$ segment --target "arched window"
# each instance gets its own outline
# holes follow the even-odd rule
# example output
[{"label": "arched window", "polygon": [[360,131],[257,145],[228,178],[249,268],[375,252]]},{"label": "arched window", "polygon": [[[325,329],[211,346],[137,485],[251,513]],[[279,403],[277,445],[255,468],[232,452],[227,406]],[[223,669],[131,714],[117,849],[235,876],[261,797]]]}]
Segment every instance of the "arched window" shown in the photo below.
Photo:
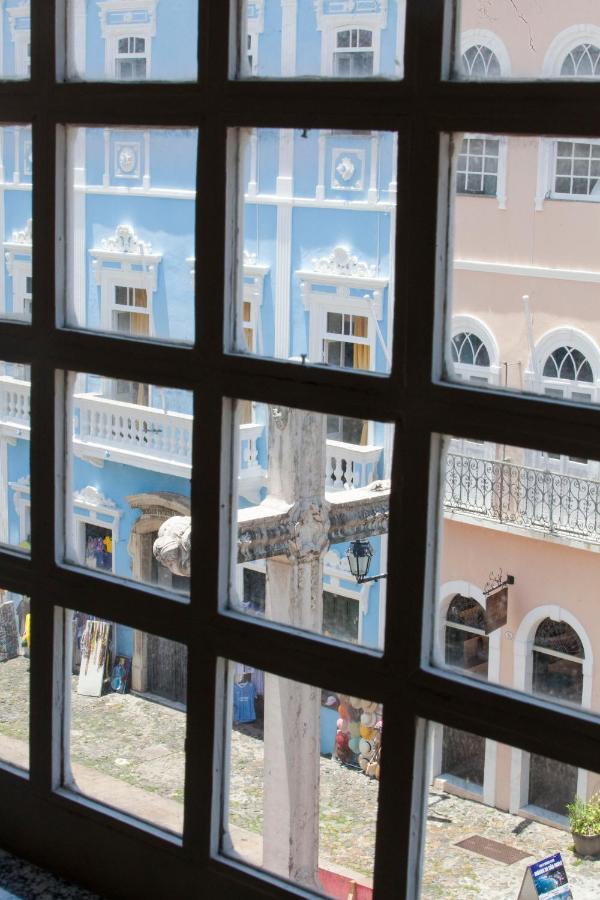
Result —
[{"label": "arched window", "polygon": [[573,347],[563,346],[558,348],[548,356],[544,365],[543,373],[544,377],[586,382],[594,382],[593,373],[589,362],[582,352]]},{"label": "arched window", "polygon": [[336,35],[336,45],[334,53],[334,76],[349,78],[361,78],[373,75],[374,65],[373,32],[368,29],[350,28],[338,31]]},{"label": "arched window", "polygon": [[464,73],[467,77],[475,79],[492,79],[501,77],[501,67],[497,56],[490,48],[482,44],[475,44],[465,50],[462,56],[462,61]]},{"label": "arched window", "polygon": [[473,598],[456,595],[450,603],[446,616],[445,643],[445,662],[449,665],[455,666],[486,678],[488,671],[489,639],[485,632],[485,613],[483,607]]},{"label": "arched window", "polygon": [[592,78],[600,77],[600,48],[594,44],[590,43],[580,43],[568,52],[561,66],[560,73],[561,77]]},{"label": "arched window", "polygon": [[[489,639],[485,633],[485,613],[482,606],[474,599],[457,594],[451,601],[446,614],[445,639],[445,663],[487,679],[488,667]],[[479,791],[483,788],[485,764],[485,738],[444,725],[442,745],[442,773],[463,783],[469,789]]]},{"label": "arched window", "polygon": [[473,333],[467,332],[461,332],[452,338],[452,358],[455,363],[488,367],[490,363],[489,353],[484,343],[478,336]]},{"label": "arched window", "polygon": [[481,327],[479,335],[474,327],[469,325],[469,317],[458,317],[458,321],[453,322],[455,331],[450,343],[451,375],[453,379],[458,379],[477,384],[485,384],[495,379],[495,371],[492,367],[492,358],[495,363],[495,350]]},{"label": "arched window", "polygon": [[[582,702],[584,649],[581,640],[573,628],[565,622],[546,618],[538,625],[533,642],[532,690],[535,694],[578,705]],[[530,757],[528,799],[531,804],[562,816],[566,815],[566,804],[572,801],[577,791],[577,768],[533,753]]]}]

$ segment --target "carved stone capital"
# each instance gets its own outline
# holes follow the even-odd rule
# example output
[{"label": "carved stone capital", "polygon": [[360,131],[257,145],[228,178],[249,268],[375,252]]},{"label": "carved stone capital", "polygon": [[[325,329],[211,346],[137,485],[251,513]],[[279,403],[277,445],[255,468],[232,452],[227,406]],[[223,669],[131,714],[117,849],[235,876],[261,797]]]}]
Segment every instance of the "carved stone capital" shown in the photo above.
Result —
[{"label": "carved stone capital", "polygon": [[289,541],[288,546],[290,554],[299,560],[305,560],[320,556],[328,546],[329,520],[329,506],[328,502],[315,503],[308,500],[302,500],[293,505],[288,514]]}]

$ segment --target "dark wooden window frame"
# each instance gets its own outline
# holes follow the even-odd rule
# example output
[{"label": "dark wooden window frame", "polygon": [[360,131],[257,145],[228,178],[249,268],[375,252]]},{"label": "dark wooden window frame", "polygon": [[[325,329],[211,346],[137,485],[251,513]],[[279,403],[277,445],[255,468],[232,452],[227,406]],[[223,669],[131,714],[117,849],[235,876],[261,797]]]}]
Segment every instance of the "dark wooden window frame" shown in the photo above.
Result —
[{"label": "dark wooden window frame", "polygon": [[[194,84],[60,83],[64,65],[64,0],[32,1],[32,81],[0,84],[0,122],[33,123],[33,272],[36,290],[32,324],[0,323],[0,359],[32,364],[31,560],[5,547],[0,552],[1,585],[31,597],[32,620],[30,776],[1,767],[2,810],[0,844],[112,896],[291,896],[295,888],[218,856],[223,758],[224,659],[237,659],[281,675],[384,702],[384,742],[391,747],[382,765],[375,884],[377,898],[416,897],[426,783],[425,720],[432,720],[593,770],[600,759],[600,722],[596,716],[434,668],[429,662],[433,631],[440,434],[447,433],[589,458],[598,457],[599,410],[541,398],[440,383],[449,204],[452,188],[447,132],[600,136],[600,83],[485,83],[447,82],[455,36],[452,0],[407,0],[405,79],[400,82],[235,81],[228,67],[237,47],[228,30],[238,2],[200,1],[199,79]],[[232,279],[237,143],[227,130],[252,127],[396,130],[399,134],[396,293],[392,372],[388,377],[228,354],[233,304]],[[227,501],[232,421],[231,397],[300,407],[347,416],[368,409],[370,417],[396,423],[391,503],[388,602],[383,655],[224,612],[230,535]],[[64,125],[188,126],[199,127],[195,345],[186,347],[64,329]],[[161,593],[62,564],[63,511],[63,463],[65,447],[64,374],[68,371],[86,371],[129,380],[193,389],[195,401],[192,504],[194,535],[190,604]],[[62,710],[62,608],[69,605],[189,645],[186,805],[183,842],[61,791]]]}]

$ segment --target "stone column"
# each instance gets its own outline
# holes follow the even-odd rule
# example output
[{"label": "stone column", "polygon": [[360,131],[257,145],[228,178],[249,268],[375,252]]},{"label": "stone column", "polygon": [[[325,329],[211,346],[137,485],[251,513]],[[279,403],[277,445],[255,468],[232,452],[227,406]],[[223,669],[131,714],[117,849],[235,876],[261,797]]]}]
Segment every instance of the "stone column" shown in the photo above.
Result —
[{"label": "stone column", "polygon": [[[266,673],[265,679],[263,864],[265,868],[307,888],[318,889],[319,805],[320,689]],[[289,514],[289,555],[267,558],[266,615],[268,619],[312,631],[320,631],[322,626],[322,556],[328,544],[329,515],[324,495],[325,467],[325,416],[279,407],[270,407],[268,492],[272,498],[292,504]]]}]

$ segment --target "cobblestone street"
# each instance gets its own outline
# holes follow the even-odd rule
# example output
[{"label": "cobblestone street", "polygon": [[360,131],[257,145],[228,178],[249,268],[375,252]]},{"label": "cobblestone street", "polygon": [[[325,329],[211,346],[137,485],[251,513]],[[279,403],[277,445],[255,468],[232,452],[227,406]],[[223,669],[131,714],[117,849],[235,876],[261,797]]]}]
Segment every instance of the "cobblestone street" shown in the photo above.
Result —
[{"label": "cobblestone street", "polygon": [[[426,900],[453,900],[484,897],[488,900],[515,900],[527,864],[561,851],[575,900],[596,900],[600,895],[600,863],[577,859],[572,852],[570,834],[436,790],[430,790],[422,897]],[[137,696],[111,693],[99,698],[82,697],[72,693],[72,762],[130,786],[168,804],[180,816],[184,774],[183,751],[185,732],[185,712]],[[321,865],[326,868],[328,864],[357,873],[366,882],[372,874],[378,783],[323,756],[321,760]],[[254,727],[233,730],[230,795],[230,821],[234,827],[258,836],[262,829],[263,742]],[[29,661],[21,658],[0,664],[0,734],[24,755],[27,737]],[[455,846],[458,841],[475,834],[508,844],[530,855],[510,866]]]}]

